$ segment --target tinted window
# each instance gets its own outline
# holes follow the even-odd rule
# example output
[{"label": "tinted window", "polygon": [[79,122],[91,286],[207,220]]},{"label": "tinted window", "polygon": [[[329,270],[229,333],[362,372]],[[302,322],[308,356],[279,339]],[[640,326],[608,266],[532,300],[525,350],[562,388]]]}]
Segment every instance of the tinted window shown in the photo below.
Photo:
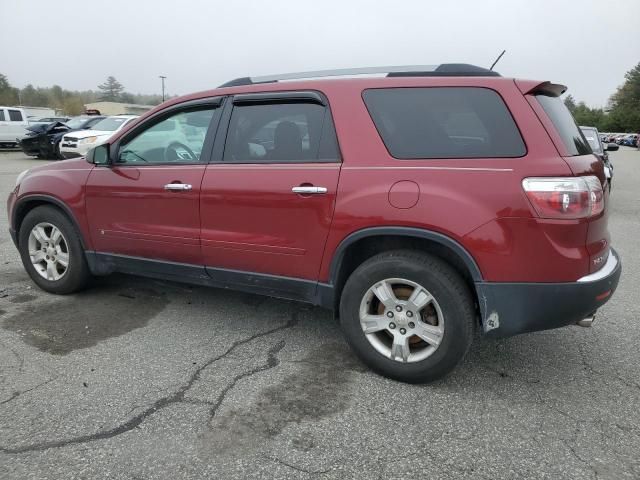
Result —
[{"label": "tinted window", "polygon": [[337,161],[339,157],[330,112],[324,106],[310,103],[296,103],[292,104],[235,105],[232,113],[225,147],[224,160],[232,162],[261,163],[325,161]]},{"label": "tinted window", "polygon": [[214,113],[214,108],[177,113],[151,126],[121,147],[118,162],[140,164],[151,163],[155,164],[162,163],[195,163],[200,162],[202,155],[202,150],[207,131]]},{"label": "tinted window", "polygon": [[538,101],[553,124],[568,152],[572,156],[588,154],[593,153],[584,136],[578,127],[573,117],[562,100],[558,97],[552,97],[544,95],[535,95]]},{"label": "tinted window", "polygon": [[602,150],[598,134],[596,129],[590,128],[581,128],[582,132],[593,152],[602,153]]},{"label": "tinted window", "polygon": [[520,157],[526,153],[526,148],[514,121],[501,98],[496,92],[484,88],[462,87],[432,87],[428,88],[398,88],[366,90],[363,95],[367,107],[382,139],[392,156],[403,159],[422,158]]},{"label": "tinted window", "polygon": [[1,110],[0,108],[0,121],[5,121],[5,119],[4,110]]},{"label": "tinted window", "polygon": [[21,112],[16,110],[8,110],[10,121],[23,121],[23,117]]}]

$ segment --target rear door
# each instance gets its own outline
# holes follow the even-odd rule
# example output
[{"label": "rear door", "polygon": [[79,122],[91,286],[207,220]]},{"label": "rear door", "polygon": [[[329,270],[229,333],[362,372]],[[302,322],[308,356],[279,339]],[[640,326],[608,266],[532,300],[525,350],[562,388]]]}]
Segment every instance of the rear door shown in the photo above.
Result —
[{"label": "rear door", "polygon": [[172,108],[145,121],[124,137],[111,145],[112,165],[98,166],[92,170],[86,186],[86,205],[93,243],[97,252],[198,265],[202,268],[200,245],[200,215],[199,204],[200,186],[210,154],[219,117],[219,98]]},{"label": "rear door", "polygon": [[0,142],[13,142],[16,140],[11,138],[11,134],[9,127],[8,116],[4,108],[0,108]]},{"label": "rear door", "polygon": [[224,110],[220,138],[227,140],[216,144],[213,162],[208,166],[203,179],[200,207],[202,218],[202,247],[205,264],[213,277],[218,269],[275,275],[316,281],[328,232],[331,224],[341,163],[330,109],[324,96],[316,92],[275,92],[277,93],[236,95]]}]

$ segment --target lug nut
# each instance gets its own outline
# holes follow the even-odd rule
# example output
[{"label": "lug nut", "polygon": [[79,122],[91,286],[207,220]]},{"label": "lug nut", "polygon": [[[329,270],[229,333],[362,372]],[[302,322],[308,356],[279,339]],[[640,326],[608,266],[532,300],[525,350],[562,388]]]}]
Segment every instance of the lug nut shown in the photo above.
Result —
[{"label": "lug nut", "polygon": [[402,328],[398,331],[400,331],[400,333],[404,335],[406,333],[406,329]]},{"label": "lug nut", "polygon": [[388,313],[387,311],[387,315],[389,318],[393,318],[394,315],[393,312],[389,311]]},{"label": "lug nut", "polygon": [[411,311],[407,311],[406,313],[407,317],[411,317],[413,316],[413,312]]},{"label": "lug nut", "polygon": [[395,329],[396,327],[395,322],[394,324],[393,322],[389,324],[389,328],[391,329]]},{"label": "lug nut", "polygon": [[416,325],[412,322],[409,322],[408,324],[409,328],[413,329],[415,326]]},{"label": "lug nut", "polygon": [[399,306],[395,306],[397,307],[395,308],[397,312],[401,312],[402,310],[402,306],[398,305]]}]

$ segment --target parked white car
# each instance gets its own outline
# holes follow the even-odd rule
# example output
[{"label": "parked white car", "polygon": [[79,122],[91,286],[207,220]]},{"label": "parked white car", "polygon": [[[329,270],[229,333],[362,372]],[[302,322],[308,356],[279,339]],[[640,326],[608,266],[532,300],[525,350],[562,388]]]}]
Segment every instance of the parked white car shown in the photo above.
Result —
[{"label": "parked white car", "polygon": [[89,130],[85,130],[72,132],[63,136],[60,145],[60,153],[65,158],[73,158],[83,156],[92,148],[105,142],[115,133],[122,129],[126,125],[137,118],[137,115],[119,115],[117,116],[109,116],[97,123]]},{"label": "parked white car", "polygon": [[24,110],[20,108],[0,106],[0,147],[5,146],[16,146],[19,140],[25,136],[27,132],[26,128],[29,126],[28,120]]}]

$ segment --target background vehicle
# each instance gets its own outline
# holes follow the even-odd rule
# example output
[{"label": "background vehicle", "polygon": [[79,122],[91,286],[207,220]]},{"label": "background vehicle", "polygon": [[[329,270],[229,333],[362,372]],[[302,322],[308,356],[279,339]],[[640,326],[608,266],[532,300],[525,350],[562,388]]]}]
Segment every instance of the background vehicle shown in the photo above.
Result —
[{"label": "background vehicle", "polygon": [[637,146],[638,136],[637,134],[631,134],[624,136],[621,141],[621,145],[634,147]]},{"label": "background vehicle", "polygon": [[11,107],[6,107],[0,106],[0,147],[14,146],[18,144],[18,139],[23,137],[27,132],[25,128],[29,126],[26,115],[23,109]]},{"label": "background vehicle", "polygon": [[71,119],[68,117],[43,117],[41,118],[34,118],[36,119],[29,118],[28,121],[31,126],[46,125],[56,122],[64,123]]},{"label": "background vehicle", "polygon": [[28,132],[25,137],[21,139],[20,146],[23,150],[25,154],[42,158],[50,158],[57,159],[62,158],[59,150],[60,142],[64,134],[76,131],[89,129],[105,117],[101,116],[80,116],[72,118],[65,123],[57,122],[46,124],[33,125],[27,128]]},{"label": "background vehicle", "polygon": [[591,148],[594,154],[598,156],[603,161],[610,191],[612,187],[613,173],[613,166],[609,159],[608,152],[617,150],[620,148],[615,143],[605,144],[604,145],[601,139],[605,136],[599,134],[597,129],[595,127],[581,126],[580,128]]},{"label": "background vehicle", "polygon": [[132,121],[139,117],[135,115],[120,115],[106,117],[94,124],[90,130],[77,131],[63,135],[61,140],[59,149],[60,153],[63,158],[72,158],[82,156],[86,154],[88,150],[104,142],[116,132],[120,130]]},{"label": "background vehicle", "polygon": [[[83,288],[89,277],[117,271],[247,291],[312,303],[338,311],[343,332],[356,354],[378,373],[407,382],[431,381],[451,371],[469,349],[476,328],[492,338],[577,324],[590,325],[597,309],[611,298],[618,284],[622,264],[611,246],[607,223],[608,192],[603,162],[598,161],[561,98],[567,87],[547,82],[501,78],[496,72],[468,65],[450,64],[432,67],[352,70],[237,79],[211,91],[169,100],[88,152],[87,158],[37,167],[20,174],[8,202],[10,228],[25,268],[35,283],[48,292],[64,294]],[[321,77],[383,73],[388,77],[327,79]]]}]

